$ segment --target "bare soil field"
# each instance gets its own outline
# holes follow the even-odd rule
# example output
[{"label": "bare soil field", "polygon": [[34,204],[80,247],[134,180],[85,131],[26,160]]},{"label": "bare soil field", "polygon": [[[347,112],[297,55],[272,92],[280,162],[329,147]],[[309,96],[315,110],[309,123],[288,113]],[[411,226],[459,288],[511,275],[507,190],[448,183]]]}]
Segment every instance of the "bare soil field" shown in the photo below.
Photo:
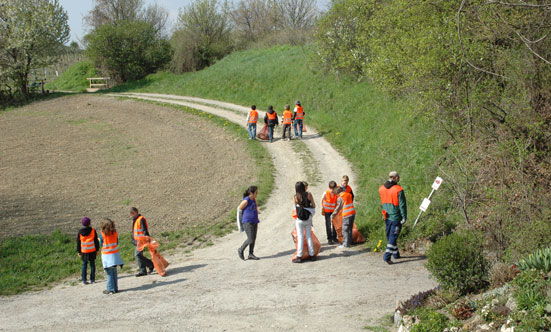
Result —
[{"label": "bare soil field", "polygon": [[78,95],[36,103],[0,114],[0,238],[13,235],[48,233],[58,229],[77,234],[82,216],[88,216],[95,220],[105,216],[111,217],[123,233],[131,230],[127,214],[130,206],[137,206],[149,220],[153,232],[178,229],[185,225],[217,221],[238,203],[240,189],[254,180],[251,176],[251,159],[241,142],[236,141],[221,128],[207,120],[173,109],[135,101],[87,95]]}]

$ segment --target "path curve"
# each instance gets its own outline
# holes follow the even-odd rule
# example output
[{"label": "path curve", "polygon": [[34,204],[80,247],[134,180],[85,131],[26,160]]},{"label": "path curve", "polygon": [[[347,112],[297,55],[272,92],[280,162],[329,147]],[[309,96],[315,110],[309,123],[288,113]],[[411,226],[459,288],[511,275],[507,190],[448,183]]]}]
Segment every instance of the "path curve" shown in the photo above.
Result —
[{"label": "path curve", "polygon": [[[390,266],[384,265],[380,254],[372,253],[360,246],[345,251],[326,245],[323,217],[318,213],[314,219],[315,231],[324,246],[316,263],[292,264],[290,259],[294,249],[290,234],[295,224],[290,217],[294,182],[305,178],[302,162],[289,143],[277,139],[273,144],[264,143],[273,158],[276,169],[275,188],[260,215],[261,220],[255,253],[263,259],[259,261],[240,261],[235,251],[244,239],[244,234],[235,232],[216,241],[215,245],[189,253],[177,252],[166,258],[172,263],[165,279],[155,275],[139,278],[127,275],[120,276],[119,286],[123,292],[112,296],[103,296],[104,282],[84,287],[63,285],[47,290],[0,298],[0,331],[29,330],[55,331],[96,330],[118,330],[152,329],[162,331],[288,331],[292,330],[325,331],[362,331],[365,325],[374,324],[385,315],[392,313],[397,301],[435,286],[423,265],[425,260],[416,257],[404,258],[403,263]],[[352,181],[356,178],[349,163],[322,137],[309,127],[309,131],[303,140],[318,164],[321,182],[309,187],[315,198],[319,201],[328,180],[339,181],[341,174],[350,174]],[[109,95],[181,105],[217,115],[244,126],[248,108],[234,104],[192,97],[143,93],[126,93]]]}]

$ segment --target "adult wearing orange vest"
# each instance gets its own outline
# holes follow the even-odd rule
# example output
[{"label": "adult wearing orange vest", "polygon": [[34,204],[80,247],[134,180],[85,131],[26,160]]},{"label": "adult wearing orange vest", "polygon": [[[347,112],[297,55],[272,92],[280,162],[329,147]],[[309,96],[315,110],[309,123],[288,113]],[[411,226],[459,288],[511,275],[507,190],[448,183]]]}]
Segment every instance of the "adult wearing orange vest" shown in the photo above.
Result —
[{"label": "adult wearing orange vest", "polygon": [[83,227],[79,231],[77,235],[77,251],[82,260],[82,282],[84,285],[88,284],[87,279],[87,269],[88,261],[90,264],[90,283],[95,283],[95,263],[96,255],[99,249],[99,243],[97,235],[95,229],[90,226],[91,222],[90,218],[84,217],[81,222]]},{"label": "adult wearing orange vest", "polygon": [[270,105],[268,108],[268,112],[266,114],[264,118],[264,120],[268,127],[269,133],[269,139],[270,143],[273,142],[273,138],[274,128],[275,126],[279,125],[279,120],[276,112],[274,111],[273,106]]},{"label": "adult wearing orange vest", "polygon": [[337,206],[337,198],[338,200],[337,191],[337,185],[335,181],[330,181],[328,185],[329,185],[329,189],[323,194],[321,202],[322,210],[322,214],[325,218],[326,231],[328,244],[332,245],[338,242],[337,233],[331,220],[331,216]]},{"label": "adult wearing orange vest", "polygon": [[386,263],[392,264],[391,257],[392,256],[397,259],[400,258],[397,242],[402,226],[407,221],[407,207],[406,198],[402,187],[398,184],[400,177],[398,173],[394,171],[389,173],[389,180],[379,188],[379,192],[383,209],[382,213],[386,226],[387,246],[383,258]]},{"label": "adult wearing orange vest", "polygon": [[255,140],[256,138],[256,130],[258,118],[258,111],[256,111],[256,106],[254,105],[253,104],[247,118],[248,131],[249,135],[249,139]]},{"label": "adult wearing orange vest", "polygon": [[338,248],[349,248],[352,243],[352,232],[355,219],[356,212],[354,207],[352,195],[344,190],[341,186],[337,190],[338,195],[337,204],[336,208],[332,214],[332,218],[335,218],[337,215],[342,214],[343,220],[342,228],[343,238],[343,244]]},{"label": "adult wearing orange vest", "polygon": [[290,110],[290,105],[286,105],[285,107],[285,111],[283,113],[283,122],[282,120],[283,126],[283,134],[282,139],[285,140],[287,136],[287,140],[290,141],[291,139],[291,131],[293,114]]},{"label": "adult wearing orange vest", "polygon": [[[305,114],[302,106],[299,100],[298,99],[295,103],[294,114],[293,112],[294,127],[295,137],[297,137],[302,138],[303,128],[303,122]],[[298,126],[298,131],[297,129]]]},{"label": "adult wearing orange vest", "polygon": [[123,267],[124,263],[119,253],[118,236],[114,222],[108,218],[104,218],[101,224],[100,243],[101,241],[102,264],[107,276],[106,290],[103,291],[104,294],[113,294],[118,292],[117,266]]},{"label": "adult wearing orange vest", "polygon": [[[148,229],[148,224],[146,220],[143,216],[139,214],[138,209],[133,206],[130,211],[130,216],[133,222],[132,225],[132,243],[137,247],[137,242],[140,237],[150,236]],[[139,251],[136,247],[135,251],[135,255],[140,271],[135,277],[139,277],[147,275],[146,267],[149,269],[149,273],[153,273],[154,266],[152,261],[144,256],[143,251]]]}]

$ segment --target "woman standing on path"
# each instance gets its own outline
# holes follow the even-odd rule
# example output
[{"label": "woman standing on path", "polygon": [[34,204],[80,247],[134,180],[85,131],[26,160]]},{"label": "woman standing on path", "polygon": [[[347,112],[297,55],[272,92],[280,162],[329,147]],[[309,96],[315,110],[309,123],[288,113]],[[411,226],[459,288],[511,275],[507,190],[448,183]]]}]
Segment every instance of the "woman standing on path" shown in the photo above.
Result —
[{"label": "woman standing on path", "polygon": [[118,235],[113,221],[107,218],[104,218],[101,224],[101,232],[100,241],[102,249],[102,259],[103,267],[107,275],[106,290],[103,291],[104,294],[113,294],[118,292],[118,285],[117,266],[123,266],[124,263],[119,253],[118,240]]},{"label": "woman standing on path", "polygon": [[258,192],[258,188],[255,186],[250,186],[243,195],[243,200],[239,206],[239,220],[241,220],[244,230],[247,236],[247,238],[238,250],[238,254],[241,259],[245,261],[244,251],[248,245],[249,247],[249,251],[248,260],[259,260],[259,258],[254,255],[254,250],[256,239],[259,220],[258,217],[258,209],[256,199]]},{"label": "woman standing on path", "polygon": [[299,181],[295,185],[295,189],[296,193],[293,199],[297,214],[296,224],[297,238],[297,253],[296,258],[292,263],[302,263],[302,259],[304,243],[303,244],[304,238],[303,234],[305,234],[310,258],[313,261],[317,260],[314,254],[314,247],[311,234],[312,218],[315,213],[315,203],[312,194],[306,191],[306,187],[304,182]]}]

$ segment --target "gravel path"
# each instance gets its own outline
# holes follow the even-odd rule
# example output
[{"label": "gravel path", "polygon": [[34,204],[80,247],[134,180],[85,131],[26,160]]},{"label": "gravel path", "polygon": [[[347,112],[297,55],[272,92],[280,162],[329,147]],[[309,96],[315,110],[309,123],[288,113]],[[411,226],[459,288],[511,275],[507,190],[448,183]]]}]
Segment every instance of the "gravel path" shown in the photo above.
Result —
[{"label": "gravel path", "polygon": [[[435,286],[424,266],[423,257],[407,257],[391,267],[383,263],[380,253],[375,254],[360,246],[345,251],[326,245],[323,217],[319,214],[313,219],[316,232],[323,245],[318,262],[292,265],[291,258],[294,248],[290,233],[295,225],[290,215],[294,183],[304,177],[303,166],[288,142],[278,140],[272,144],[264,143],[272,155],[277,171],[275,188],[261,214],[256,253],[260,261],[240,261],[235,251],[244,239],[244,235],[236,232],[216,241],[214,246],[197,250],[190,254],[176,253],[166,258],[172,263],[166,278],[155,275],[139,278],[127,275],[120,276],[119,285],[122,291],[117,295],[105,296],[100,292],[106,287],[103,282],[87,286],[60,285],[53,289],[0,299],[0,330],[61,330],[66,331],[85,330],[126,330],[149,329],[164,331],[299,331],[361,331],[365,325],[376,325],[378,320],[395,310],[396,301]],[[348,162],[310,128],[303,141],[312,152],[321,172],[322,183],[311,186],[310,190],[318,201],[330,179],[338,180],[342,174],[351,175],[353,187],[355,176]],[[247,108],[231,104],[196,98],[167,95],[130,93],[124,95],[132,98],[184,105],[223,117],[244,126]]]}]

